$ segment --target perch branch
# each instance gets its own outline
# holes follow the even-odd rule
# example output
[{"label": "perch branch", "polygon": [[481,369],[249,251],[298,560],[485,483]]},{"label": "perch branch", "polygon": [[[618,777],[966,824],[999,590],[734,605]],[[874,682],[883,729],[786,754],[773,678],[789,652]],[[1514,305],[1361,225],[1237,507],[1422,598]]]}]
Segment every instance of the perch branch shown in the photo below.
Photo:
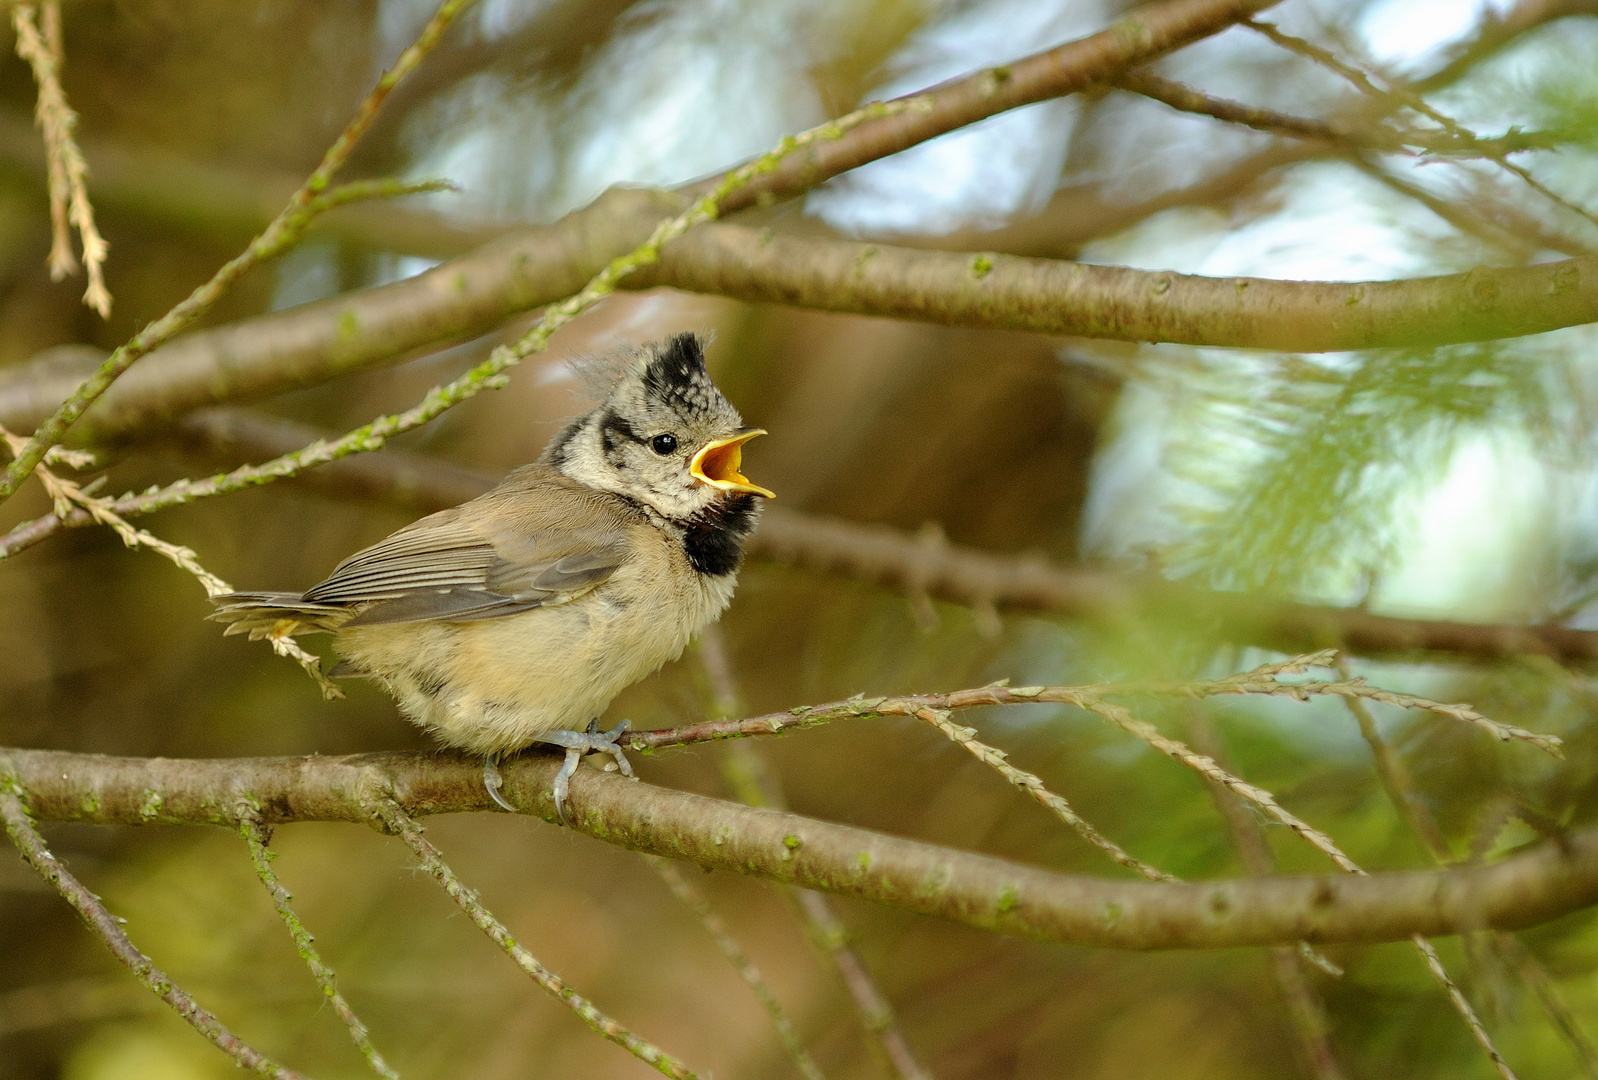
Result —
[{"label": "perch branch", "polygon": [[[577,830],[610,844],[812,889],[849,895],[998,932],[1098,947],[1128,949],[1217,948],[1297,943],[1394,941],[1485,928],[1516,929],[1542,923],[1598,902],[1598,829],[1581,830],[1492,864],[1437,870],[1177,884],[1082,877],[632,781],[582,767],[571,781],[570,811]],[[242,791],[258,799],[267,823],[317,820],[374,823],[374,804],[390,795],[412,815],[494,810],[482,781],[481,760],[463,755],[411,754],[203,760],[122,758],[36,750],[0,749],[41,819],[117,824],[222,824],[237,828],[236,801]],[[502,765],[510,798],[546,821],[557,821],[550,789],[560,763],[554,756],[524,755]]]}]

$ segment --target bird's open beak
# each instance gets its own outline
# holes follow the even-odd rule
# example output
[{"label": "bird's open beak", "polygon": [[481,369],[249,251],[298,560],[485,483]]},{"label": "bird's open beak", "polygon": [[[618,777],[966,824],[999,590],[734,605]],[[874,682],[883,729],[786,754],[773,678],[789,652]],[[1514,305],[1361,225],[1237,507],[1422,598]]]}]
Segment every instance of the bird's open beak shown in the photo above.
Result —
[{"label": "bird's open beak", "polygon": [[766,433],[762,428],[743,428],[728,437],[712,441],[697,452],[690,463],[691,474],[698,480],[722,490],[749,493],[771,499],[776,497],[773,492],[751,482],[739,472],[743,444]]}]

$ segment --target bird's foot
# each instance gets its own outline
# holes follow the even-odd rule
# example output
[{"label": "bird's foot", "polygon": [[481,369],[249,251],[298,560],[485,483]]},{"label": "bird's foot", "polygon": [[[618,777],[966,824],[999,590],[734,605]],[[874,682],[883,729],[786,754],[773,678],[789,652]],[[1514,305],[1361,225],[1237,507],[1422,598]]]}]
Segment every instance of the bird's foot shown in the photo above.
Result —
[{"label": "bird's foot", "polygon": [[493,801],[506,811],[513,813],[518,813],[517,808],[508,802],[502,793],[504,780],[499,768],[497,754],[485,755],[483,774],[484,786]]},{"label": "bird's foot", "polygon": [[560,730],[547,732],[537,737],[538,741],[562,747],[566,750],[565,760],[553,783],[553,796],[558,818],[566,825],[572,824],[564,809],[569,792],[569,781],[583,755],[590,752],[606,753],[614,758],[616,766],[623,775],[632,777],[634,773],[620,743],[621,738],[630,730],[630,722],[624,720],[608,732],[598,731],[598,721],[589,722],[586,731]]}]

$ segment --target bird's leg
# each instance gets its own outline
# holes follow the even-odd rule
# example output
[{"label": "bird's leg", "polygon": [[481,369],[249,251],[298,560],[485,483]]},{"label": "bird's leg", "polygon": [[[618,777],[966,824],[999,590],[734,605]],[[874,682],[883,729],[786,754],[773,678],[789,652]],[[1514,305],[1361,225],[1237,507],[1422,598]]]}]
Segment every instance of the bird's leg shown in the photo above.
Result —
[{"label": "bird's leg", "polygon": [[498,766],[498,754],[487,754],[485,758],[483,773],[484,786],[493,801],[508,812],[515,813],[520,812],[504,798],[502,792],[504,781]]},{"label": "bird's leg", "polygon": [[569,826],[570,821],[565,812],[565,804],[569,791],[569,781],[583,755],[590,752],[607,753],[614,758],[621,773],[631,778],[634,773],[620,743],[621,738],[630,728],[630,721],[624,720],[608,732],[599,732],[597,719],[590,721],[585,731],[557,730],[544,733],[536,737],[537,741],[563,747],[566,751],[565,760],[553,783],[553,796],[558,818]]}]

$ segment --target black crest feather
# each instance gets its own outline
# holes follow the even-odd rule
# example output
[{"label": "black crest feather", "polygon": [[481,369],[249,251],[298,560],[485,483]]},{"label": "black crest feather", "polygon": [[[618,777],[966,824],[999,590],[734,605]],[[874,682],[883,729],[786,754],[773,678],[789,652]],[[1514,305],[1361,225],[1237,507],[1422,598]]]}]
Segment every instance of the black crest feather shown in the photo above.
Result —
[{"label": "black crest feather", "polygon": [[683,332],[672,336],[652,347],[650,358],[644,372],[644,388],[649,395],[681,409],[703,411],[713,407],[721,401],[721,394],[708,376],[702,342],[693,332]]}]

